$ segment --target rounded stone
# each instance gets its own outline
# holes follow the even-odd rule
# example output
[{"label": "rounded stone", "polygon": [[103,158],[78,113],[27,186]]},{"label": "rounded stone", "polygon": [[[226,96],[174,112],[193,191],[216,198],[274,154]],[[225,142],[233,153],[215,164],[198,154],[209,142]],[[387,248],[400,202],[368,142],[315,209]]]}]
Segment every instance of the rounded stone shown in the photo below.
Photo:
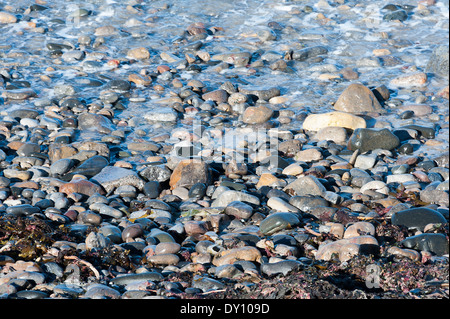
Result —
[{"label": "rounded stone", "polygon": [[265,235],[270,235],[281,230],[292,228],[300,223],[299,219],[294,213],[280,212],[271,214],[262,221],[259,226],[261,232]]},{"label": "rounded stone", "polygon": [[405,226],[409,228],[415,228],[423,232],[425,226],[428,224],[440,223],[445,224],[447,222],[444,216],[438,212],[434,210],[424,207],[417,207],[395,212],[391,217],[391,221],[393,225]]},{"label": "rounded stone", "polygon": [[371,223],[362,221],[361,222],[357,222],[351,225],[345,230],[344,235],[343,237],[346,238],[355,237],[363,235],[369,235],[374,236],[375,234],[375,228]]},{"label": "rounded stone", "polygon": [[390,150],[394,149],[400,145],[400,141],[396,135],[395,135],[389,130],[385,128],[381,129],[363,128],[359,128],[354,131],[349,140],[347,144],[348,149],[352,151],[359,149],[361,153],[363,153],[371,150],[380,149]]},{"label": "rounded stone", "polygon": [[174,254],[168,253],[164,254],[160,254],[147,257],[147,262],[151,264],[158,265],[174,265],[178,264],[179,260],[180,260],[178,256]]},{"label": "rounded stone", "polygon": [[251,217],[253,213],[253,208],[249,205],[243,202],[239,201],[234,201],[230,203],[229,203],[225,209],[225,214],[233,216],[236,218],[241,219],[247,219]]},{"label": "rounded stone", "polygon": [[333,111],[335,112],[322,113],[320,114],[311,114],[306,117],[303,123],[303,129],[316,132],[322,129],[329,127],[339,127],[354,130],[358,128],[366,128],[366,121],[361,117],[354,115],[350,113]]},{"label": "rounded stone", "polygon": [[179,252],[181,247],[181,245],[177,243],[165,242],[166,243],[161,243],[157,244],[155,250],[155,254],[175,254]]},{"label": "rounded stone", "polygon": [[142,225],[135,223],[137,224],[132,224],[127,226],[122,232],[122,240],[125,242],[127,242],[127,240],[142,236],[144,233]]},{"label": "rounded stone", "polygon": [[249,124],[259,124],[267,122],[272,116],[274,111],[270,108],[264,105],[258,105],[260,106],[253,107],[249,107],[245,109],[242,119],[244,123]]},{"label": "rounded stone", "polygon": [[335,110],[344,112],[353,113],[365,113],[380,112],[384,112],[384,110],[371,90],[363,85],[357,83],[353,83],[348,86],[342,93],[339,97],[334,106]]},{"label": "rounded stone", "polygon": [[441,256],[449,253],[449,242],[444,234],[432,233],[425,233],[405,238],[401,243],[404,247],[423,251],[427,251],[435,254]]}]

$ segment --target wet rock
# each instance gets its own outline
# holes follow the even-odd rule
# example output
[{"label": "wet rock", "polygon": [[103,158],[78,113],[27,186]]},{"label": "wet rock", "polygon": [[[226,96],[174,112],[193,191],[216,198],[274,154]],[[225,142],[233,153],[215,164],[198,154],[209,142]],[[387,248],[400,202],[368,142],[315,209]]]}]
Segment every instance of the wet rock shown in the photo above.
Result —
[{"label": "wet rock", "polygon": [[397,136],[393,134],[390,130],[386,129],[375,129],[367,128],[363,129],[361,128],[355,130],[349,139],[347,146],[349,150],[355,151],[355,150],[359,149],[361,153],[376,149],[383,149],[390,150],[394,149],[400,145],[400,142]]},{"label": "wet rock", "polygon": [[407,105],[401,105],[399,108],[399,110],[404,111],[411,111],[415,114],[413,115],[419,117],[424,116],[430,114],[433,112],[433,108],[431,106],[423,104],[409,104]]},{"label": "wet rock", "polygon": [[11,90],[7,90],[2,93],[2,96],[7,99],[14,100],[24,100],[29,99],[36,96],[37,95],[35,91],[31,89],[15,89]]},{"label": "wet rock", "polygon": [[326,189],[322,183],[314,176],[307,175],[309,176],[302,176],[297,179],[286,186],[283,190],[288,193],[291,192],[295,195],[299,196],[310,195],[316,196],[314,195],[322,196],[326,191]]},{"label": "wet rock", "polygon": [[7,24],[15,23],[17,22],[17,18],[13,15],[9,13],[1,11],[0,12],[0,23]]},{"label": "wet rock", "polygon": [[54,162],[50,167],[50,172],[55,175],[62,175],[66,174],[69,170],[71,170],[75,163],[72,159],[64,158],[66,159],[61,159],[57,161]]},{"label": "wet rock", "polygon": [[239,201],[232,201],[226,206],[225,210],[225,214],[233,216],[236,218],[241,219],[245,219],[245,220],[251,217],[253,213],[253,208],[249,205],[243,202]]},{"label": "wet rock", "polygon": [[206,292],[210,290],[215,290],[222,289],[226,286],[221,282],[219,281],[205,276],[195,275],[193,280],[192,287],[195,288],[201,289],[201,291]]},{"label": "wet rock", "polygon": [[292,57],[295,60],[302,61],[322,55],[324,55],[328,54],[328,50],[326,47],[322,46],[313,46],[315,47],[311,47],[303,49],[293,52]]},{"label": "wet rock", "polygon": [[122,232],[120,228],[116,226],[112,225],[106,225],[99,228],[99,233],[101,233],[104,237],[108,239],[113,243],[118,244],[122,242]]},{"label": "wet rock", "polygon": [[328,127],[325,127],[320,129],[312,138],[316,141],[332,141],[337,144],[341,145],[345,145],[347,141],[347,132],[345,128],[343,127],[337,127],[332,126]]},{"label": "wet rock", "polygon": [[139,171],[139,175],[149,181],[151,181],[164,182],[169,180],[171,176],[172,172],[164,165],[151,165],[145,167]]},{"label": "wet rock", "polygon": [[155,252],[157,254],[175,254],[179,252],[181,247],[182,246],[177,243],[158,243],[160,244],[156,245]]},{"label": "wet rock", "polygon": [[294,213],[280,212],[271,214],[262,221],[259,226],[261,232],[266,235],[270,235],[281,230],[292,228],[300,223],[299,219]]},{"label": "wet rock", "polygon": [[224,103],[228,101],[228,94],[225,90],[219,89],[220,90],[215,90],[204,94],[202,95],[202,99],[206,101],[210,100],[216,102],[217,104]]},{"label": "wet rock", "polygon": [[131,185],[135,187],[140,190],[142,190],[144,186],[145,182],[139,177],[137,173],[131,170],[124,168],[113,166],[106,166],[97,174],[90,179],[99,184],[108,192],[109,192],[120,186],[127,185]]},{"label": "wet rock", "polygon": [[427,233],[423,233],[425,234],[421,234],[409,237],[401,241],[401,243],[404,247],[412,249],[416,249],[422,251],[427,251],[435,254],[441,256],[449,253],[449,243],[445,235],[441,234]]},{"label": "wet rock", "polygon": [[421,190],[419,196],[420,200],[426,203],[435,204],[437,204],[445,207],[449,207],[449,195],[448,190],[433,189],[431,188],[432,189],[427,189]]},{"label": "wet rock", "polygon": [[17,205],[6,208],[6,213],[8,214],[12,214],[18,216],[25,215],[29,215],[40,212],[40,208],[27,204],[23,204],[21,205]]},{"label": "wet rock", "polygon": [[282,274],[285,276],[290,272],[293,270],[296,270],[302,267],[302,263],[296,260],[284,260],[279,262],[271,263],[263,263],[260,268],[262,273],[263,273],[269,276],[273,276],[275,275]]},{"label": "wet rock", "polygon": [[130,82],[125,80],[115,79],[116,80],[111,80],[111,81],[107,83],[107,88],[115,92],[120,93],[125,93],[129,91],[131,87],[131,86]]},{"label": "wet rock", "polygon": [[449,45],[441,45],[436,47],[433,51],[426,67],[426,72],[433,73],[439,76],[443,77],[447,79],[449,78]]},{"label": "wet rock", "polygon": [[146,48],[142,47],[137,47],[139,48],[134,48],[129,50],[127,54],[128,57],[132,59],[141,60],[149,59],[150,57],[150,53]]},{"label": "wet rock", "polygon": [[77,193],[82,194],[87,196],[91,196],[97,193],[101,194],[105,194],[105,192],[102,188],[102,187],[98,185],[87,180],[82,179],[78,179],[67,183],[63,185],[59,188],[59,191],[68,195],[73,193]]},{"label": "wet rock", "polygon": [[258,197],[242,192],[231,190],[227,190],[220,194],[216,199],[211,205],[211,207],[224,207],[228,206],[231,202],[236,201],[246,202],[247,203],[256,205],[260,205],[260,200]]},{"label": "wet rock", "polygon": [[143,152],[148,151],[157,152],[160,148],[161,147],[157,144],[152,142],[143,141],[145,142],[134,142],[128,143],[127,148],[131,151]]},{"label": "wet rock", "polygon": [[209,167],[207,163],[201,160],[197,159],[189,159],[180,161],[173,171],[171,175],[169,183],[172,190],[178,187],[190,187],[197,183],[203,183],[207,185],[211,184],[211,172]]},{"label": "wet rock", "polygon": [[371,223],[367,222],[356,222],[348,227],[345,231],[343,237],[343,238],[347,238],[360,236],[365,235],[375,236],[375,228]]},{"label": "wet rock", "polygon": [[449,153],[448,151],[436,156],[433,160],[435,161],[438,166],[443,167],[449,168]]},{"label": "wet rock", "polygon": [[94,156],[86,160],[73,170],[72,174],[79,174],[84,176],[88,178],[90,178],[96,175],[101,172],[101,170],[109,164],[108,160],[103,156],[97,155]]},{"label": "wet rock", "polygon": [[78,125],[81,130],[94,130],[104,134],[111,134],[113,127],[111,121],[103,115],[88,113],[83,113],[78,116]]},{"label": "wet rock", "polygon": [[289,204],[282,199],[278,197],[272,196],[274,197],[270,197],[267,202],[267,206],[271,208],[275,211],[282,212],[298,212],[298,209],[295,207]]},{"label": "wet rock", "polygon": [[280,90],[277,88],[265,88],[245,87],[239,87],[239,92],[246,95],[253,95],[257,97],[261,100],[267,101],[274,97],[275,97],[280,95]]},{"label": "wet rock", "polygon": [[406,11],[404,10],[398,10],[390,12],[386,13],[383,17],[383,20],[388,21],[394,21],[396,20],[401,21],[405,21],[408,17],[408,15]]},{"label": "wet rock", "polygon": [[247,107],[243,114],[243,122],[249,124],[259,124],[267,122],[271,117],[273,113],[273,110],[268,107],[263,105],[260,105],[256,107]]},{"label": "wet rock", "polygon": [[309,149],[303,150],[298,152],[295,156],[294,159],[297,161],[302,161],[307,163],[321,160],[322,158],[323,160],[323,156],[321,152],[321,151],[315,148],[311,148]]},{"label": "wet rock", "polygon": [[106,285],[102,284],[91,284],[87,289],[85,294],[84,295],[85,298],[90,299],[119,299],[121,295],[120,292]]},{"label": "wet rock", "polygon": [[251,58],[252,54],[249,52],[244,51],[242,52],[236,52],[224,53],[218,54],[211,56],[211,60],[216,60],[225,62],[229,64],[235,65],[237,67],[242,66],[246,66],[249,62]]},{"label": "wet rock", "polygon": [[260,262],[261,256],[262,256],[259,250],[255,247],[248,246],[244,246],[244,247],[227,250],[222,251],[215,255],[212,263],[216,266],[220,266],[228,264],[232,264],[237,261],[241,260],[252,261]]},{"label": "wet rock", "polygon": [[361,254],[370,253],[375,254],[379,251],[378,241],[374,237],[370,236],[359,236],[339,240],[325,244],[321,245],[318,250],[315,256],[316,260],[331,260],[333,256],[337,256],[341,262],[346,261],[350,259],[354,256]]},{"label": "wet rock", "polygon": [[147,196],[150,198],[156,198],[159,196],[161,189],[160,183],[157,181],[153,180],[146,183],[145,184],[143,188],[143,190],[146,196]]},{"label": "wet rock", "polygon": [[109,242],[107,238],[100,233],[92,232],[86,237],[85,244],[86,242],[86,248],[89,250],[100,250],[106,248],[109,244]]},{"label": "wet rock", "polygon": [[174,265],[178,264],[178,263],[180,259],[177,255],[169,253],[165,253],[167,254],[161,254],[150,256],[147,257],[147,262],[153,265]]},{"label": "wet rock", "polygon": [[197,183],[193,185],[189,191],[188,196],[190,198],[199,199],[203,198],[206,194],[207,189],[207,185],[203,183]]},{"label": "wet rock", "polygon": [[313,208],[318,206],[322,207],[326,207],[330,204],[323,198],[319,196],[311,196],[305,195],[307,196],[294,196],[290,198],[289,203],[304,212],[308,212],[312,210]]},{"label": "wet rock", "polygon": [[20,156],[31,156],[36,155],[40,153],[41,149],[39,145],[35,143],[25,143],[17,149],[17,154]]},{"label": "wet rock", "polygon": [[129,285],[130,284],[141,281],[162,281],[164,278],[164,276],[157,272],[153,271],[148,271],[148,272],[120,275],[116,277],[111,280],[111,283],[121,286]]},{"label": "wet rock", "polygon": [[[361,84],[354,83],[349,85],[342,93],[339,97],[334,106],[335,110],[344,112],[353,113],[363,113],[384,112],[384,110],[371,90]],[[358,124],[363,121],[358,120]]]},{"label": "wet rock", "polygon": [[413,124],[409,125],[406,125],[401,128],[408,129],[409,129],[417,131],[424,137],[430,139],[434,139],[435,137],[435,129],[434,127],[430,127]]},{"label": "wet rock", "polygon": [[144,235],[144,230],[141,224],[135,223],[136,224],[131,224],[125,227],[125,228],[122,232],[122,239],[125,243],[126,242],[130,239],[133,239]]},{"label": "wet rock", "polygon": [[395,78],[390,81],[390,86],[396,87],[407,88],[416,87],[420,87],[424,86],[427,82],[428,78],[426,74],[421,72],[400,76]]}]

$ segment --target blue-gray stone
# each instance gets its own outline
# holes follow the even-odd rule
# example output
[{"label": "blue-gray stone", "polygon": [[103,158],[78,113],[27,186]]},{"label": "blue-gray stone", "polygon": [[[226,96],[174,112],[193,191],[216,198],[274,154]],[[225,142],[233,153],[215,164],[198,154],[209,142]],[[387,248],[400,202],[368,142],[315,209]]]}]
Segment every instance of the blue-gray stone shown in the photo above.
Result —
[{"label": "blue-gray stone", "polygon": [[405,248],[415,249],[423,251],[427,251],[435,254],[441,256],[449,253],[449,243],[445,235],[441,234],[433,233],[425,233],[405,238],[401,243]]},{"label": "blue-gray stone", "polygon": [[422,207],[416,207],[396,212],[392,215],[391,219],[392,225],[405,226],[409,228],[416,228],[422,231],[427,224],[436,223],[445,223],[447,222],[443,215],[436,211],[428,208]]}]

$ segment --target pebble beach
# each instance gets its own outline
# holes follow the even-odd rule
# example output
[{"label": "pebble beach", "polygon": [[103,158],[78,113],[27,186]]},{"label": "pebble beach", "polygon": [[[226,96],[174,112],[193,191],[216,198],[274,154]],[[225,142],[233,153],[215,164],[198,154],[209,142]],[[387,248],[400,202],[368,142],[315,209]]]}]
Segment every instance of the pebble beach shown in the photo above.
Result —
[{"label": "pebble beach", "polygon": [[0,2],[0,299],[449,299],[449,0],[354,1],[350,0],[175,1],[116,0],[63,1],[55,0],[7,0]]}]

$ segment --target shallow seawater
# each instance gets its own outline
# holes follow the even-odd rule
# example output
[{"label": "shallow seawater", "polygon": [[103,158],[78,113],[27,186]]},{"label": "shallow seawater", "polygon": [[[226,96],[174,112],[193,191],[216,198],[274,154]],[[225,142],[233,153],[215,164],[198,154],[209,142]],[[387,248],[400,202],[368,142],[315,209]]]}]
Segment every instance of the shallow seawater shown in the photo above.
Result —
[{"label": "shallow seawater", "polygon": [[[54,99],[54,85],[70,84],[75,87],[77,96],[88,102],[96,102],[103,87],[85,85],[81,77],[105,83],[112,79],[126,79],[130,73],[138,73],[142,70],[154,72],[159,64],[167,64],[177,68],[177,76],[185,83],[192,79],[201,80],[207,87],[217,89],[225,80],[240,85],[264,88],[278,87],[286,103],[272,107],[279,109],[293,110],[295,114],[325,112],[333,110],[332,105],[350,82],[359,82],[370,88],[389,84],[390,80],[408,72],[423,71],[435,46],[448,43],[449,20],[449,0],[439,1],[429,7],[412,0],[384,1],[279,1],[274,0],[218,1],[171,1],[62,1],[48,0],[41,3],[48,9],[29,12],[31,1],[8,1],[0,3],[0,10],[12,10],[19,19],[18,23],[0,26],[0,68],[15,69],[20,80],[29,82],[40,98]],[[404,90],[392,89],[391,98],[394,102],[385,106],[390,111],[375,121],[385,121],[392,127],[414,123],[429,126],[443,122],[448,115],[448,100],[434,99],[433,95],[448,84],[447,80],[430,76],[426,88]],[[131,94],[134,99],[125,102],[125,110],[115,116],[152,133],[170,131],[174,127],[162,125],[148,125],[142,118],[145,113],[160,107],[158,100],[172,97],[178,92],[170,87],[170,81],[158,80],[153,84],[160,84],[167,89],[160,91],[145,87],[134,88]],[[253,55],[248,65],[231,67],[217,72],[213,63],[201,65],[201,72],[190,71],[178,62],[168,62],[161,59],[161,53],[169,53],[177,59],[183,59],[191,44],[200,41],[202,50],[213,56],[221,53],[247,51]],[[313,46],[325,46],[328,50],[328,54],[304,61],[288,61],[288,72],[269,69],[270,60],[261,60],[269,53],[277,59],[283,58],[288,51],[294,52]],[[431,105],[439,116],[432,121],[428,118],[416,118],[407,121],[399,120],[396,104],[415,104],[418,97],[426,96],[423,103]],[[82,61],[58,62],[49,55],[47,43],[60,43],[85,51],[86,56]],[[133,47],[146,47],[152,56],[143,62],[127,63],[126,52]],[[393,3],[408,13],[406,21],[386,21],[382,18],[388,11],[384,7]],[[101,37],[95,35],[96,29],[103,26],[114,26],[118,32],[104,37],[103,45],[92,46]],[[195,37],[186,37],[188,27],[194,23],[203,23],[208,32]],[[357,71],[360,77],[353,81],[344,80],[340,74],[341,70],[349,67]],[[280,126],[284,129],[300,129],[301,123],[294,118],[293,122]],[[81,46],[77,41],[81,35],[91,37],[91,45]],[[444,139],[448,143],[448,126],[439,131],[436,139]],[[386,49],[391,52],[388,56],[374,56],[373,49]],[[113,69],[106,63],[114,59],[124,62],[119,68]],[[330,80],[322,80],[318,77],[324,73],[337,75]],[[39,79],[41,75],[51,75],[51,83],[46,83]],[[19,106],[7,104],[0,106],[4,111]],[[33,107],[33,102],[25,102],[28,107]]]}]

